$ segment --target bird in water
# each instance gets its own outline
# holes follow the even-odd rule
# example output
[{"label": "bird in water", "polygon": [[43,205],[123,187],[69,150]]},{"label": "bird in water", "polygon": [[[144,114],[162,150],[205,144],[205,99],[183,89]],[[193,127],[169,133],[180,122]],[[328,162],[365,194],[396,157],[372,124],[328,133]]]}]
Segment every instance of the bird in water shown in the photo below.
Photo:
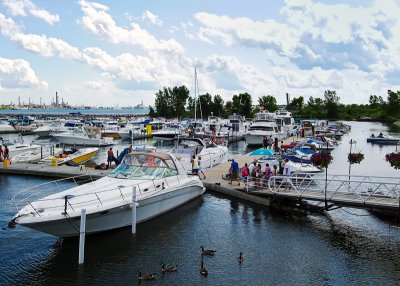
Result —
[{"label": "bird in water", "polygon": [[207,276],[208,274],[208,270],[204,267],[203,258],[201,261],[201,265],[200,272],[203,276]]},{"label": "bird in water", "polygon": [[165,265],[164,263],[161,264],[162,268],[162,273],[169,272],[176,272],[177,270],[178,265],[174,266]]},{"label": "bird in water", "polygon": [[210,256],[214,256],[214,255],[216,251],[217,250],[205,249],[203,248],[205,247],[201,246],[202,254],[203,255]]},{"label": "bird in water", "polygon": [[239,257],[237,258],[240,264],[241,263],[244,261],[244,257],[243,252],[240,252]]},{"label": "bird in water", "polygon": [[141,280],[154,280],[155,278],[155,274],[157,273],[145,274],[142,275],[142,273],[140,270],[138,273],[138,279]]}]

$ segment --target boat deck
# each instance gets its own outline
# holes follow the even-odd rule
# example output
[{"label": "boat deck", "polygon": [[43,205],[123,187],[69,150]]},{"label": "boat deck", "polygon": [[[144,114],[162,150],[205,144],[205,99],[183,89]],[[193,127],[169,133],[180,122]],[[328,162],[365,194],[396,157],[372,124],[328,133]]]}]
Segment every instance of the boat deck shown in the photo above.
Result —
[{"label": "boat deck", "polygon": [[75,167],[63,165],[61,166],[53,166],[45,164],[19,163],[12,163],[7,169],[1,163],[0,169],[0,173],[7,174],[28,175],[45,177],[62,178],[66,178],[75,176],[79,176],[86,177],[82,175],[90,176],[95,179],[97,179],[105,176],[112,170],[100,170],[92,168],[81,166]]}]

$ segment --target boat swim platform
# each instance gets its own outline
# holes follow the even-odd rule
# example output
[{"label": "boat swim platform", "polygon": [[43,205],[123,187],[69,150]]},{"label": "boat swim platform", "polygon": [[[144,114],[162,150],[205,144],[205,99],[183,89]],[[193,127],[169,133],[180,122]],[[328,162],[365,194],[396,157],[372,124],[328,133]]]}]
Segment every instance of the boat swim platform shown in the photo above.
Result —
[{"label": "boat swim platform", "polygon": [[83,166],[70,166],[64,165],[58,166],[54,166],[46,164],[22,163],[11,163],[6,169],[1,163],[0,170],[0,174],[26,175],[33,176],[47,177],[56,178],[68,178],[78,176],[83,179],[90,177],[93,179],[98,179],[103,177],[107,175],[111,170],[101,170],[93,168]]}]

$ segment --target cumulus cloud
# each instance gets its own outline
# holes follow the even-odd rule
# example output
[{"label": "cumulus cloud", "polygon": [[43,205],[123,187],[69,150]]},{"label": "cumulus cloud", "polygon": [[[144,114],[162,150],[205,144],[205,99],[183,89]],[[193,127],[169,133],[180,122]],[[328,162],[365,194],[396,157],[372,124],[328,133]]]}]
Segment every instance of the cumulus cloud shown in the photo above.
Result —
[{"label": "cumulus cloud", "polygon": [[20,59],[8,59],[0,57],[0,88],[3,89],[33,88],[38,88],[47,89],[48,87],[47,82],[39,80],[27,61]]},{"label": "cumulus cloud", "polygon": [[46,10],[37,7],[32,1],[28,0],[3,0],[3,4],[7,9],[12,16],[27,16],[27,14],[31,14],[33,16],[46,22],[51,25],[53,25],[61,20],[58,14],[52,14]]},{"label": "cumulus cloud", "polygon": [[158,16],[154,14],[147,10],[142,14],[141,18],[143,21],[147,21],[154,25],[161,26],[162,26],[163,22],[160,20]]},{"label": "cumulus cloud", "polygon": [[[400,64],[400,56],[399,51],[400,39],[394,35],[400,33],[400,21],[396,15],[400,15],[400,6],[393,0],[374,1],[369,7],[353,7],[346,4],[328,4],[307,0],[299,1],[286,1],[280,12],[285,22],[269,19],[256,21],[249,18],[241,17],[234,18],[203,12],[193,15],[201,25],[197,32],[197,38],[208,43],[214,43],[216,39],[231,47],[247,47],[265,50],[272,50],[289,58],[300,67],[307,69],[319,66],[326,68],[334,66],[340,69],[354,66],[365,71],[370,71],[377,67],[391,71],[395,68],[392,63]],[[192,37],[193,33],[188,34]]]}]

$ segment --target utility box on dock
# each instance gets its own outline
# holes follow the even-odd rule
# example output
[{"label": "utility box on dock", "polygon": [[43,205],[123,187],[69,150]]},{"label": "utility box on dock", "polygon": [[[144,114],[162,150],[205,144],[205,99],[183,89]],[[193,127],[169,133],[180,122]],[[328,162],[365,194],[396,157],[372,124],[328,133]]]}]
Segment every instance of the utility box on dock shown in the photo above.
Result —
[{"label": "utility box on dock", "polygon": [[10,164],[10,160],[9,159],[5,159],[3,163],[4,167],[4,168],[8,168]]}]

